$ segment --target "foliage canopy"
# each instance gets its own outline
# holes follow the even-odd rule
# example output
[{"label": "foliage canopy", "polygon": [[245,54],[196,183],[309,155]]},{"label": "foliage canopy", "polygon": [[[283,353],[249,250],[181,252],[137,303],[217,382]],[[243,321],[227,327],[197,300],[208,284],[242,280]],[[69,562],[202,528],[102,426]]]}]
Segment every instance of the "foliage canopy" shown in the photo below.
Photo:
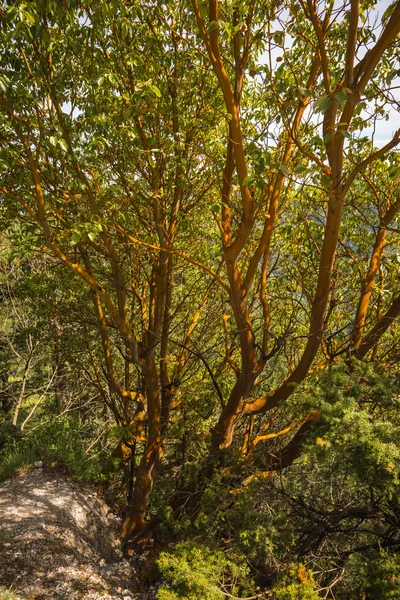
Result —
[{"label": "foliage canopy", "polygon": [[[168,527],[183,538],[186,527],[211,528],[220,542],[236,521],[231,533],[238,555],[247,557],[253,568],[279,561],[293,563],[288,554],[296,549],[299,561],[327,545],[339,561],[333,579],[321,574],[320,585],[329,593],[354,547],[396,549],[398,524],[391,531],[389,521],[398,518],[398,316],[400,312],[398,234],[399,230],[400,128],[383,141],[382,124],[395,122],[398,107],[400,2],[295,0],[125,1],[3,1],[0,10],[0,143],[2,247],[1,311],[6,312],[0,349],[4,357],[2,403],[5,420],[32,428],[45,419],[46,412],[77,411],[79,430],[83,414],[92,435],[108,447],[118,437],[112,456],[120,461],[129,495],[122,536],[128,541],[143,529],[149,508],[178,519]],[[316,596],[316,584],[305,568],[303,584],[295,566],[288,570],[276,598],[290,598],[302,584],[305,598]],[[350,531],[341,552],[335,535],[344,519]],[[189,544],[185,551],[187,572],[198,549]],[[379,518],[372,532],[361,532],[361,522]],[[329,572],[329,551],[325,551],[321,572]],[[163,562],[165,570],[176,568],[174,557]],[[310,527],[310,510],[319,526],[306,533]],[[276,533],[286,517],[286,534]],[[225,572],[217,551],[213,559]],[[312,480],[313,468],[322,480]]]}]

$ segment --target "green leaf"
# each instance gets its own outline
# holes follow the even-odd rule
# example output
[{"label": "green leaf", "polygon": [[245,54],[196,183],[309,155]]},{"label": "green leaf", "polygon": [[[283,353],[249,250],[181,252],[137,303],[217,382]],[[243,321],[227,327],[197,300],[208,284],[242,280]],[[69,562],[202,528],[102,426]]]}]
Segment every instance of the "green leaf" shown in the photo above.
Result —
[{"label": "green leaf", "polygon": [[331,180],[329,176],[325,174],[322,174],[321,177],[321,181],[323,185],[325,188],[329,188],[331,183]]},{"label": "green leaf", "polygon": [[264,157],[266,166],[270,166],[271,162],[272,162],[272,158],[273,158],[271,153],[267,151],[266,150]]},{"label": "green leaf", "polygon": [[162,94],[160,90],[157,86],[153,85],[150,86],[155,95],[159,98],[161,98]]},{"label": "green leaf", "polygon": [[398,74],[398,73],[397,69],[389,72],[390,73],[386,76],[386,80],[385,78],[387,84],[390,85],[393,80]]},{"label": "green leaf", "polygon": [[32,36],[32,37],[36,39],[40,37],[43,29],[43,26],[39,25],[32,25],[30,28],[30,32]]},{"label": "green leaf", "polygon": [[279,168],[282,173],[287,176],[291,175],[290,174],[289,171],[285,165],[283,164],[281,164]]},{"label": "green leaf", "polygon": [[224,22],[224,28],[228,36],[228,39],[231,39],[233,32],[233,28],[232,24],[228,22]]},{"label": "green leaf", "polygon": [[278,31],[274,33],[273,38],[274,42],[278,45],[282,45],[284,40],[284,32],[282,31]]},{"label": "green leaf", "polygon": [[65,139],[61,139],[59,141],[58,139],[58,144],[66,153],[68,150],[68,144]]},{"label": "green leaf", "polygon": [[390,179],[391,179],[395,181],[399,179],[400,177],[400,166],[392,166],[389,170],[388,174],[389,174]]},{"label": "green leaf", "polygon": [[334,97],[341,103],[343,103],[347,101],[347,94],[345,91],[335,92]]},{"label": "green leaf", "polygon": [[130,27],[127,21],[125,19],[122,23],[121,29],[122,33],[122,37],[125,39],[129,37],[130,31]]},{"label": "green leaf", "polygon": [[306,88],[300,87],[299,86],[298,90],[302,96],[306,97],[310,97],[312,96],[312,92]]},{"label": "green leaf", "polygon": [[208,26],[207,28],[207,32],[209,33],[215,30],[219,27],[219,22],[217,21],[211,21]]},{"label": "green leaf", "polygon": [[31,24],[35,24],[35,16],[28,12],[29,11],[24,10],[23,13],[27,21],[31,23]]},{"label": "green leaf", "polygon": [[248,175],[243,181],[243,186],[247,186],[250,190],[251,189],[255,186],[256,182],[254,175]]},{"label": "green leaf", "polygon": [[299,174],[303,173],[308,170],[306,165],[300,164],[296,165],[296,166],[294,170],[294,173]]},{"label": "green leaf", "polygon": [[10,81],[8,77],[4,75],[3,74],[0,78],[0,90],[4,93],[6,93],[10,83]]},{"label": "green leaf", "polygon": [[112,73],[107,75],[110,82],[111,83],[115,86],[118,87],[119,84],[119,80],[116,74]]},{"label": "green leaf", "polygon": [[314,106],[314,108],[320,111],[320,112],[324,112],[329,108],[331,104],[331,100],[327,95],[323,95],[315,101]]},{"label": "green leaf", "polygon": [[51,40],[49,33],[47,32],[49,31],[44,30],[43,29],[41,37],[43,44],[47,49],[49,45]]}]

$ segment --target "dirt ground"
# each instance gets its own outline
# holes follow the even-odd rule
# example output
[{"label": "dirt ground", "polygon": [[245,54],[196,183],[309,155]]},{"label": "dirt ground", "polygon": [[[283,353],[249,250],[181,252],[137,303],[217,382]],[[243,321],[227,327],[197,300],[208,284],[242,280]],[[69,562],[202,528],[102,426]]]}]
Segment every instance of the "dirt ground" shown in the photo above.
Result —
[{"label": "dirt ground", "polygon": [[119,521],[110,511],[109,507],[92,491],[44,469],[36,469],[26,474],[15,477],[0,485],[0,600],[45,600],[49,599],[66,600],[142,600],[154,598],[154,590],[144,593],[139,590],[136,572],[141,557],[127,560],[122,558],[120,543],[118,537]]}]

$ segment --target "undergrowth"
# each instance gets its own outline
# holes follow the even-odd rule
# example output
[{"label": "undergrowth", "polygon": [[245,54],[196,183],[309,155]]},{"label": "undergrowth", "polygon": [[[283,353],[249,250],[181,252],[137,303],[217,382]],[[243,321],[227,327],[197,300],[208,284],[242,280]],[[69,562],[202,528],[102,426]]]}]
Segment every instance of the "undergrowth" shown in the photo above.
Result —
[{"label": "undergrowth", "polygon": [[0,428],[0,482],[14,475],[26,472],[34,468],[35,461],[42,461],[46,467],[57,468],[66,472],[72,477],[86,483],[95,483],[107,481],[112,478],[115,473],[115,465],[110,458],[110,451],[103,439],[90,444],[91,434],[88,425],[79,423],[79,419],[72,418],[66,419],[57,418],[27,434],[23,435],[3,424]]}]

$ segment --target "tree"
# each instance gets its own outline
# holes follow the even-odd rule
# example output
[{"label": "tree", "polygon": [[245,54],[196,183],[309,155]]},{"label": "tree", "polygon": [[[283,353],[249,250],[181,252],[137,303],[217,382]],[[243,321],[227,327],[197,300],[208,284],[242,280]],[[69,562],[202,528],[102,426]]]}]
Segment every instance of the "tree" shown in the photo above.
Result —
[{"label": "tree", "polygon": [[[7,66],[1,76],[3,196],[4,209],[43,239],[44,249],[79,280],[96,323],[109,395],[103,393],[104,401],[130,435],[120,442],[128,454],[140,443],[143,449],[123,533],[127,539],[143,527],[149,497],[164,455],[168,425],[185,414],[185,396],[198,380],[199,363],[214,388],[211,443],[200,475],[206,482],[223,463],[228,448],[241,449],[246,458],[243,480],[252,469],[255,445],[265,445],[264,461],[257,460],[257,468],[268,474],[290,464],[299,455],[301,445],[319,414],[296,414],[290,423],[283,423],[279,412],[312,368],[322,368],[350,353],[364,359],[372,349],[376,361],[388,360],[397,342],[387,335],[400,311],[400,297],[393,267],[398,201],[396,184],[400,171],[395,147],[400,142],[400,130],[378,147],[367,124],[390,116],[397,71],[400,4],[395,1],[372,26],[376,6],[370,3],[260,2],[161,3],[105,2],[64,4],[43,0],[28,4],[15,2],[3,5],[1,43]],[[272,455],[267,442],[293,432],[292,437],[278,459]],[[277,431],[264,433],[274,423]]]},{"label": "tree", "polygon": [[23,275],[21,266],[18,260],[12,260],[9,240],[2,238],[1,243],[0,275],[1,279],[1,302],[2,324],[0,334],[1,351],[2,355],[1,391],[2,409],[3,415],[12,415],[10,421],[15,428],[20,425],[19,420],[21,409],[25,400],[35,395],[42,388],[43,382],[40,375],[41,371],[46,372],[47,366],[47,357],[40,342],[40,330],[44,323],[35,315],[28,303],[17,297],[16,290]]}]

